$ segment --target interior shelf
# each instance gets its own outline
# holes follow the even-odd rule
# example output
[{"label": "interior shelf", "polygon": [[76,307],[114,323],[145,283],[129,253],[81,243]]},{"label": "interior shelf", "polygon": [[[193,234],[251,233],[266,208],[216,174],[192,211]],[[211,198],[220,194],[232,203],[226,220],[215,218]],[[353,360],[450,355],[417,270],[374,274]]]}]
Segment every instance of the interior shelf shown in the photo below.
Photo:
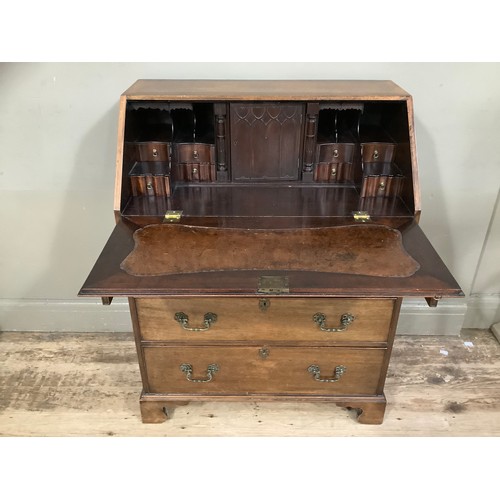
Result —
[{"label": "interior shelf", "polygon": [[408,217],[412,215],[400,198],[380,198],[366,199],[360,198],[358,189],[353,186],[335,187],[331,186],[277,185],[186,185],[176,185],[170,198],[141,196],[131,196],[123,213],[125,217],[143,216],[164,216],[167,210],[182,210],[183,216],[194,217],[291,217],[298,218],[321,217],[347,217],[358,211],[369,211],[370,215],[379,215],[395,217]]}]

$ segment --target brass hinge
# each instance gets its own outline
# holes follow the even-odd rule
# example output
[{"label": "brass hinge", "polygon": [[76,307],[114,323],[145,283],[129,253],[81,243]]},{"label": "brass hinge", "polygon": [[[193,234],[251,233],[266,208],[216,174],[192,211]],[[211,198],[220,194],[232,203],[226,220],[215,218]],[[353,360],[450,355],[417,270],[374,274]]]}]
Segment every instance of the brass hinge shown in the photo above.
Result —
[{"label": "brass hinge", "polygon": [[355,220],[365,222],[370,220],[370,215],[368,212],[364,211],[354,211],[353,213],[353,217]]},{"label": "brass hinge", "polygon": [[170,210],[165,213],[164,220],[164,222],[175,222],[180,220],[182,215],[183,210],[179,211]]},{"label": "brass hinge", "polygon": [[259,280],[257,293],[273,294],[284,294],[289,293],[289,281],[288,276],[260,276]]}]

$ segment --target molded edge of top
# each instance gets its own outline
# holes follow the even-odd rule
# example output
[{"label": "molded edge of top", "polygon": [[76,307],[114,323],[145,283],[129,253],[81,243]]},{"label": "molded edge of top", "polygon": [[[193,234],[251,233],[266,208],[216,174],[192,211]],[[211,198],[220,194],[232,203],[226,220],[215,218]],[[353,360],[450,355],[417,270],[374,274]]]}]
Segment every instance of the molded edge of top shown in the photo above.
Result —
[{"label": "molded edge of top", "polygon": [[308,100],[312,101],[329,100],[407,100],[411,95],[390,80],[217,80],[139,79],[122,94],[129,100],[206,100],[290,100],[299,101]]}]

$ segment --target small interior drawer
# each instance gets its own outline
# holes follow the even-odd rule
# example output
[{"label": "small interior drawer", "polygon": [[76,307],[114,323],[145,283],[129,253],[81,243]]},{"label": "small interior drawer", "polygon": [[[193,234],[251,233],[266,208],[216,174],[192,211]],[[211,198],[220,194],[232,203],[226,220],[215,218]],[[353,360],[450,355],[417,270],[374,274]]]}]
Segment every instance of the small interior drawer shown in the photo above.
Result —
[{"label": "small interior drawer", "polygon": [[394,159],[396,147],[396,144],[392,143],[380,142],[361,143],[361,149],[362,161],[366,163],[391,163]]},{"label": "small interior drawer", "polygon": [[216,179],[216,171],[214,163],[200,162],[194,163],[178,163],[173,166],[173,175],[176,180],[191,182],[214,182]]},{"label": "small interior drawer", "polygon": [[320,163],[315,166],[313,178],[315,182],[323,182],[338,183],[353,182],[354,178],[354,167],[352,163]]},{"label": "small interior drawer", "polygon": [[398,168],[394,163],[388,163],[382,164],[378,163],[364,164],[363,172],[363,176],[360,194],[361,198],[368,197],[395,197],[400,195],[403,187],[404,177]]},{"label": "small interior drawer", "polygon": [[191,164],[196,163],[214,163],[215,151],[214,145],[198,143],[179,143],[174,145],[174,159],[175,163],[187,163]]},{"label": "small interior drawer", "polygon": [[354,163],[355,144],[349,143],[325,143],[317,145],[316,163],[324,162],[331,163]]},{"label": "small interior drawer", "polygon": [[144,142],[130,142],[127,144],[130,156],[133,160],[141,162],[168,162],[171,154],[170,143],[166,142],[150,141]]},{"label": "small interior drawer", "polygon": [[131,170],[129,174],[133,196],[170,196],[171,192],[170,175],[170,166],[168,162],[155,162],[149,161],[147,162],[136,162]]}]

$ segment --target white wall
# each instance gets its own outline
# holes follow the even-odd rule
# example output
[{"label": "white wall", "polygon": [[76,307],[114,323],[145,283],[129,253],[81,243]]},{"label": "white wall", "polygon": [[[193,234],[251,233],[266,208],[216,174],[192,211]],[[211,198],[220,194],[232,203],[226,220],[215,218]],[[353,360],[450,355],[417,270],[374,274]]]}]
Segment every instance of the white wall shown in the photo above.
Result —
[{"label": "white wall", "polygon": [[500,342],[500,267],[499,263],[500,259],[500,190],[499,190],[495,206],[483,247],[482,252],[471,289],[471,292],[468,303],[468,308],[464,323],[464,327],[482,327],[486,328],[495,323],[499,323],[494,331]]},{"label": "white wall", "polygon": [[[105,310],[94,301],[76,298],[78,292],[114,225],[112,206],[118,106],[119,95],[138,78],[162,78],[391,79],[413,95],[422,197],[422,227],[468,296],[474,283],[474,298],[486,294],[500,297],[498,286],[484,280],[484,266],[488,267],[488,276],[500,276],[500,259],[495,259],[498,237],[490,225],[500,184],[500,155],[496,154],[500,116],[500,64],[491,63],[129,63],[7,63],[0,65],[0,208],[3,233],[0,243],[0,329],[85,330],[130,329],[123,300]],[[459,300],[445,305],[456,311],[454,329],[465,311]],[[434,311],[424,309],[416,316],[439,317],[439,307]],[[420,310],[420,303],[408,301],[408,312]],[[477,272],[481,255],[483,268]]]}]

